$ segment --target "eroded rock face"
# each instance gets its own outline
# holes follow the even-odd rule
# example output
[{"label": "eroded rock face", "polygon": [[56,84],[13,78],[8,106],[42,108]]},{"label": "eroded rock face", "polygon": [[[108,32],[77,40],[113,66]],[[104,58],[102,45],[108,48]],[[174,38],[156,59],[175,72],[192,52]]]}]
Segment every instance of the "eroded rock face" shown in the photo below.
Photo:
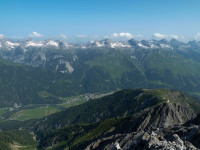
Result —
[{"label": "eroded rock face", "polygon": [[[101,139],[96,142],[94,142],[87,147],[86,150],[98,149],[109,150],[151,150],[149,149],[156,150],[195,150],[199,149],[197,148],[191,143],[189,141],[183,140],[176,134],[172,134],[170,137],[166,138],[153,131],[148,131],[150,132],[135,132],[127,134],[123,134],[115,136],[105,138]],[[116,142],[113,141],[118,141]]]},{"label": "eroded rock face", "polygon": [[[139,113],[135,116],[135,119],[129,122],[128,125],[130,129],[125,131],[125,133],[121,134],[114,134],[110,136],[106,136],[101,138],[97,140],[87,146],[86,150],[98,149],[107,150],[119,149],[126,150],[147,150],[151,149],[156,150],[196,150],[197,148],[191,143],[192,139],[196,136],[196,134],[199,129],[199,125],[194,125],[187,127],[182,125],[188,121],[195,119],[196,115],[189,107],[182,105],[178,103],[165,103],[160,105],[143,111]],[[117,131],[114,132],[117,133]],[[197,145],[199,144],[194,144]]]},{"label": "eroded rock face", "polygon": [[136,116],[136,120],[141,121],[140,126],[139,124],[138,130],[150,130],[160,128],[170,128],[172,127],[181,125],[190,120],[195,118],[196,116],[196,115],[189,107],[182,105],[178,103],[164,103],[156,107],[154,107],[150,109],[144,110],[145,111],[141,113]]}]

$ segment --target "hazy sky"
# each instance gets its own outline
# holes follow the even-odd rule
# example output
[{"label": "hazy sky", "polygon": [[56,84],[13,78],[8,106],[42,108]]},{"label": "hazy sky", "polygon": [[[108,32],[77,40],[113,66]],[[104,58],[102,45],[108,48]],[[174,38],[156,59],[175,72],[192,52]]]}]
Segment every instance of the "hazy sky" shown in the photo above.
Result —
[{"label": "hazy sky", "polygon": [[164,38],[168,39],[173,38],[177,38],[181,40],[190,40],[195,39],[200,40],[200,0],[0,0],[0,32],[4,37],[15,38],[28,38],[26,37],[47,39],[51,38],[62,39],[68,41],[76,41],[93,40],[105,38],[120,39],[136,38],[137,39]]}]

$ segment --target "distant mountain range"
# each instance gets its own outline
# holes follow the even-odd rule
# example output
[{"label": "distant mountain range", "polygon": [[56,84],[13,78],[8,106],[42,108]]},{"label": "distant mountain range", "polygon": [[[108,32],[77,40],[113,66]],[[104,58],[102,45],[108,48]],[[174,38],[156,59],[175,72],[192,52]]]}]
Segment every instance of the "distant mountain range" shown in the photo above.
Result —
[{"label": "distant mountain range", "polygon": [[[0,60],[0,66],[1,70],[0,77],[0,89],[6,92],[1,93],[0,98],[5,106],[9,104],[12,105],[16,102],[19,104],[42,103],[59,103],[60,97],[64,97],[88,93],[98,93],[113,91],[121,89],[134,88],[164,88],[175,89],[191,93],[191,94],[200,95],[200,42],[194,41],[184,43],[174,39],[170,41],[165,40],[155,41],[157,40],[141,41],[132,40],[115,42],[107,39],[99,41],[91,42],[84,44],[71,44],[61,41],[48,40],[44,41],[34,41],[30,40],[22,41],[14,41],[7,39],[0,39],[0,58],[5,60]],[[46,93],[46,96],[41,96],[41,93]],[[11,96],[7,91],[12,91]],[[32,86],[30,89],[30,82]]]},{"label": "distant mountain range", "polygon": [[145,48],[172,48],[170,49],[179,48],[196,47],[200,47],[200,42],[198,41],[190,41],[187,43],[182,42],[175,39],[173,39],[169,41],[165,39],[159,40],[153,40],[155,39],[149,40],[144,40],[138,41],[134,39],[131,39],[127,41],[112,41],[109,39],[105,39],[98,41],[91,41],[87,43],[76,44],[72,43],[68,43],[63,41],[57,40],[49,40],[35,41],[31,39],[26,40],[22,41],[16,41],[9,39],[1,38],[0,41],[0,48],[5,48],[3,49],[11,50],[19,46],[20,46],[28,50],[28,48],[33,47],[44,48],[53,47],[59,49],[64,49],[79,48],[83,49],[88,48],[105,47],[110,48],[136,48],[140,47]]},{"label": "distant mountain range", "polygon": [[7,60],[11,61],[15,63],[19,63],[24,64],[35,67],[41,67],[50,68],[55,71],[59,71],[63,73],[72,73],[76,68],[76,64],[79,63],[79,59],[86,59],[80,54],[84,53],[84,55],[87,51],[92,49],[100,51],[97,53],[103,53],[109,49],[114,49],[121,50],[121,52],[129,50],[132,52],[131,58],[138,57],[132,54],[138,50],[169,50],[180,53],[188,52],[197,53],[196,50],[200,48],[200,42],[196,41],[191,41],[187,43],[184,43],[174,39],[168,41],[164,39],[158,41],[156,40],[147,40],[137,41],[133,39],[126,41],[113,41],[106,39],[99,41],[90,42],[82,44],[74,44],[56,40],[35,41],[31,40],[19,41],[15,41],[7,39],[2,38],[0,41],[0,57]]}]

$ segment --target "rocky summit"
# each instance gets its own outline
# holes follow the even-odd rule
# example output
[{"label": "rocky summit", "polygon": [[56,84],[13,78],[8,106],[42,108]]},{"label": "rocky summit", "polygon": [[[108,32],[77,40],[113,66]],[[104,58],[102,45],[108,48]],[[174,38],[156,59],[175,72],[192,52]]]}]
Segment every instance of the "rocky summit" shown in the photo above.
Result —
[{"label": "rocky summit", "polygon": [[196,116],[196,114],[189,108],[178,103],[164,103],[156,107],[155,107],[145,110],[137,116],[136,115],[136,120],[141,123],[140,124],[137,130],[149,130],[163,128],[170,128],[176,126],[181,125],[190,120],[195,118]]},{"label": "rocky summit", "polygon": [[93,142],[87,146],[85,150],[99,149],[110,150],[146,150],[150,149],[163,150],[195,150],[199,149],[200,144],[196,143],[192,143],[191,139],[198,134],[200,126],[194,124],[187,126],[186,123],[195,119],[196,115],[191,109],[186,106],[176,103],[165,103],[158,106],[148,109],[143,110],[141,113],[137,114],[133,120],[128,122],[128,129],[124,129],[126,133],[119,133],[103,137]]}]

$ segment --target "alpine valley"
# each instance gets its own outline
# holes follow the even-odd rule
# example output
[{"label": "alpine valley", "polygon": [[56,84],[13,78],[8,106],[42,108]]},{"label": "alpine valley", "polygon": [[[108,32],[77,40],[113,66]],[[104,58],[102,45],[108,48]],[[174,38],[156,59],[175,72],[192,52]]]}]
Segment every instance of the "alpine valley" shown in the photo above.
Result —
[{"label": "alpine valley", "polygon": [[186,43],[173,39],[169,41],[164,39],[160,40],[143,40],[139,41],[132,39],[125,41],[112,41],[107,39],[78,44],[74,44],[56,40],[35,41],[30,39],[18,41],[4,38],[0,38],[0,135],[0,150],[18,149],[23,150],[39,149],[74,150],[79,150],[83,149],[88,150],[120,150],[166,149],[180,150],[200,149],[200,122],[199,118],[200,108],[200,42],[196,41],[191,41]]}]

